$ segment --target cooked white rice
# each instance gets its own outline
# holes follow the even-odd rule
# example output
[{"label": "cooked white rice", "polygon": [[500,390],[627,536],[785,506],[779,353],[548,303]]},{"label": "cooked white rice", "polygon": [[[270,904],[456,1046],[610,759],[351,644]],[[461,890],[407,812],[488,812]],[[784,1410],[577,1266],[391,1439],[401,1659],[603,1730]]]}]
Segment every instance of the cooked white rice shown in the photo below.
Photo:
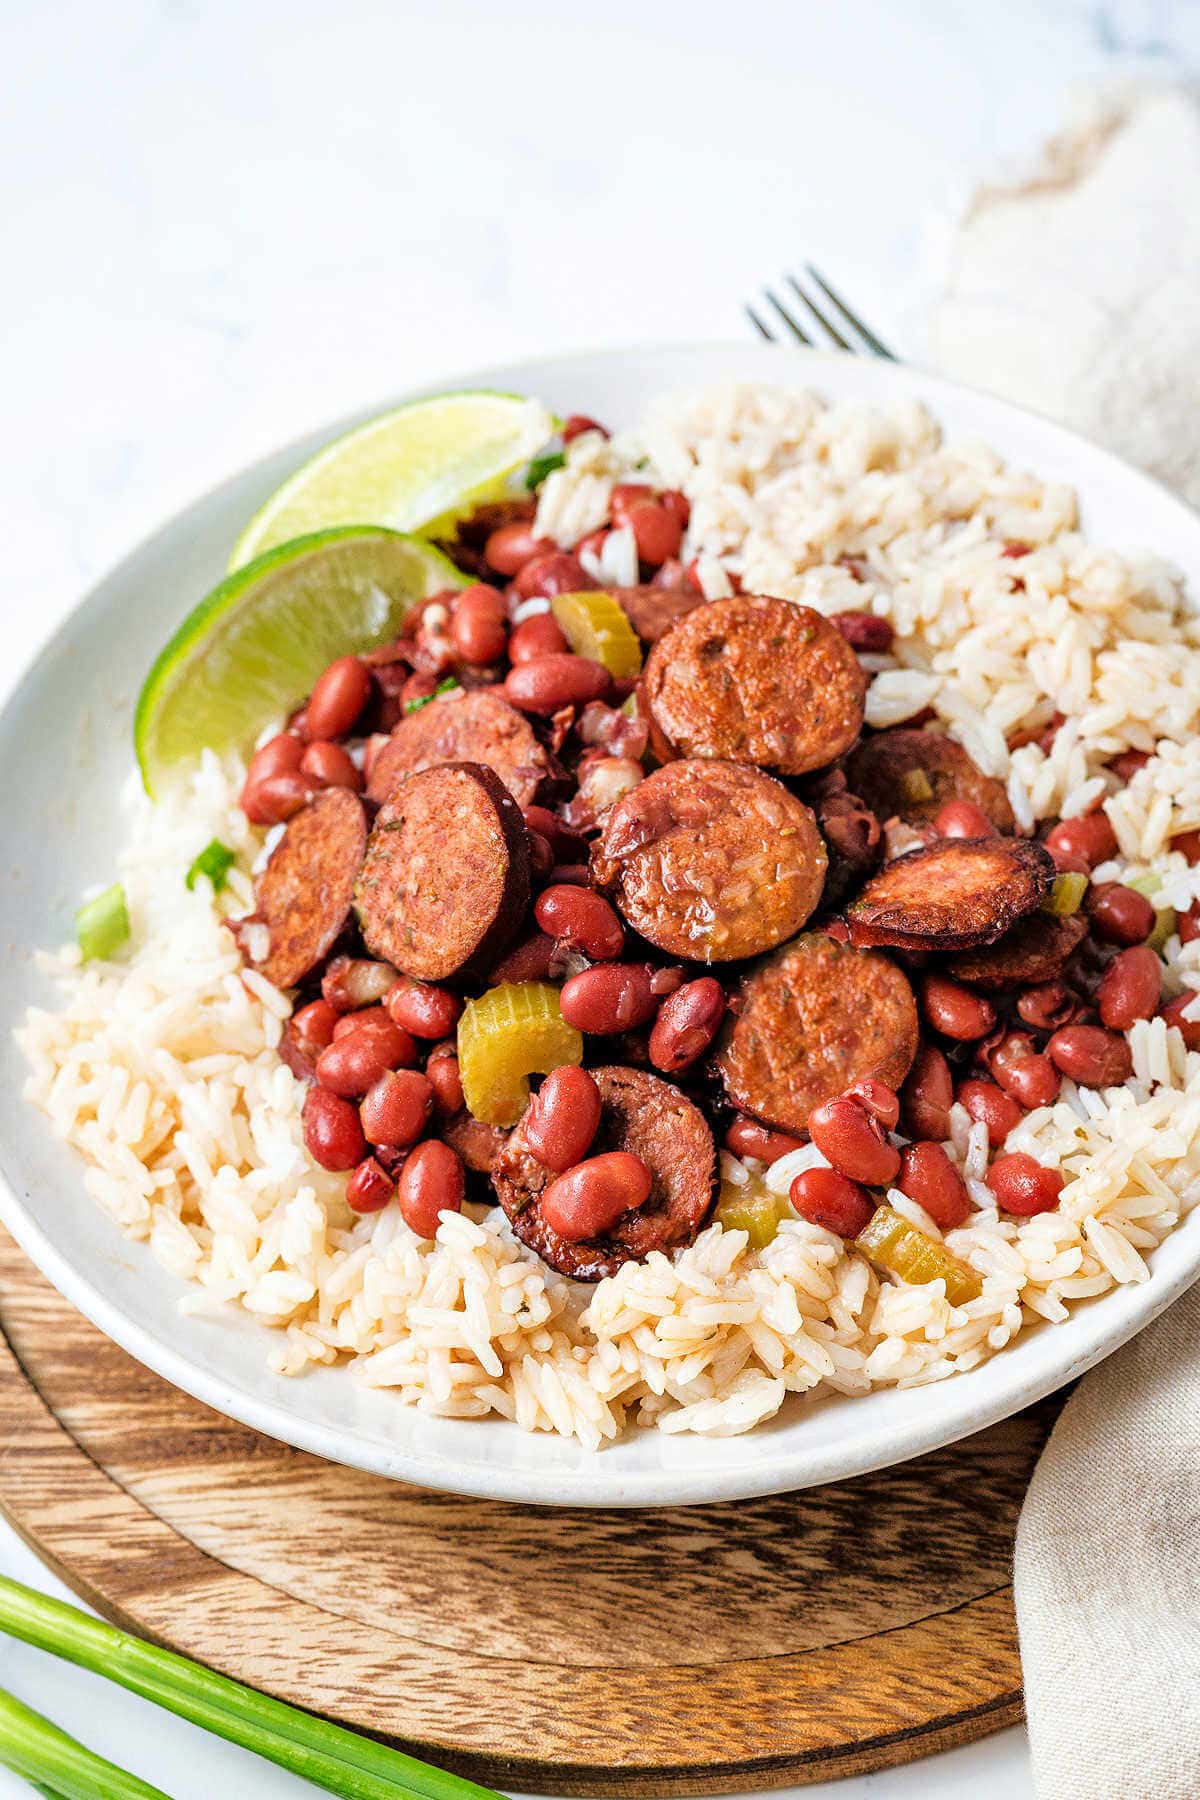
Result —
[{"label": "cooked white rice", "polygon": [[[788,1394],[925,1383],[975,1366],[1036,1320],[1062,1321],[1073,1303],[1148,1276],[1147,1256],[1200,1196],[1200,1057],[1158,1019],[1131,1031],[1134,1081],[1106,1095],[1065,1085],[1057,1105],[1026,1116],[1012,1142],[1067,1175],[1059,1209],[1026,1220],[1000,1217],[991,1203],[982,1131],[956,1106],[949,1145],[978,1210],[946,1243],[982,1275],[982,1297],[953,1308],[940,1281],[917,1287],[885,1283],[835,1236],[793,1219],[763,1252],[715,1224],[673,1260],[657,1254],[588,1290],[563,1281],[509,1235],[498,1212],[477,1207],[443,1221],[435,1243],[415,1238],[394,1208],[357,1220],[344,1205],[344,1178],[315,1169],[302,1146],[301,1087],[275,1053],[290,1000],[245,968],[221,916],[248,908],[261,841],[236,806],[243,769],[207,755],[169,805],[155,808],[130,784],[131,839],[120,860],[134,936],[119,962],[81,966],[73,950],[43,960],[62,990],[57,1010],[31,1010],[18,1037],[32,1067],[26,1094],[82,1156],[84,1184],[120,1225],[188,1283],[183,1308],[239,1304],[279,1331],[272,1361],[284,1373],[349,1358],[356,1377],[430,1413],[462,1417],[495,1413],[599,1447],[631,1423],[720,1435],[744,1431],[777,1412]],[[635,435],[580,438],[542,491],[538,530],[569,546],[603,520],[612,480],[632,476],[684,488],[694,505],[688,544],[710,596],[729,590],[729,578],[828,610],[868,606],[892,619],[901,637],[870,691],[871,722],[899,722],[929,704],[983,767],[1003,780],[1024,823],[1105,800],[1122,856],[1098,874],[1157,875],[1157,903],[1185,907],[1200,894],[1200,870],[1166,847],[1171,834],[1200,827],[1200,634],[1170,569],[1084,545],[1070,492],[1006,469],[989,450],[942,444],[932,420],[915,405],[890,415],[823,406],[815,397],[740,389],[659,405]],[[187,893],[183,873],[213,836],[239,851],[229,890],[217,901],[203,878]],[[1200,989],[1200,943],[1166,945],[1167,990]],[[1056,710],[1068,716],[1048,756],[1033,744],[1009,756],[1006,735],[1046,723]],[[1127,747],[1154,752],[1146,768],[1118,792],[1102,763]],[[811,1147],[776,1165],[764,1178],[781,1195]],[[763,1169],[723,1156],[727,1184],[759,1183]],[[890,1202],[934,1237],[942,1235],[918,1206],[895,1192]],[[1018,560],[1000,553],[1011,538],[1034,547]]]}]

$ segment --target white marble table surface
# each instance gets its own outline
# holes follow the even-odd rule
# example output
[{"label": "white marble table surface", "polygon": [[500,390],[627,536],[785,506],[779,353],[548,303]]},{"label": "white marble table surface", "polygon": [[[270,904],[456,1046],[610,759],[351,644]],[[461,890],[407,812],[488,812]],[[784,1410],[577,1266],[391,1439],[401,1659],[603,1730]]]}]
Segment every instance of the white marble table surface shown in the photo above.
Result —
[{"label": "white marble table surface", "polygon": [[[164,517],[232,469],[325,418],[494,359],[624,341],[742,335],[740,304],[755,285],[805,256],[816,259],[900,347],[919,355],[922,313],[945,248],[948,217],[975,179],[1017,158],[1057,122],[1068,89],[1136,71],[1170,75],[1200,64],[1198,0],[1009,0],[1000,8],[943,0],[737,0],[609,0],[587,21],[571,0],[390,0],[110,0],[65,0],[39,7],[0,0],[0,59],[8,89],[0,120],[4,279],[0,284],[0,378],[6,571],[0,586],[1,688],[89,583]],[[224,1793],[280,1800],[312,1789],[82,1674],[0,1639],[0,1682],[114,1759],[184,1800]],[[912,1800],[970,1792],[981,1800],[1026,1800],[1032,1793],[1023,1733],[1016,1730],[909,1769],[802,1792],[845,1800]],[[14,1534],[0,1524],[0,1569],[59,1591]],[[0,1800],[29,1791],[0,1769]]]}]

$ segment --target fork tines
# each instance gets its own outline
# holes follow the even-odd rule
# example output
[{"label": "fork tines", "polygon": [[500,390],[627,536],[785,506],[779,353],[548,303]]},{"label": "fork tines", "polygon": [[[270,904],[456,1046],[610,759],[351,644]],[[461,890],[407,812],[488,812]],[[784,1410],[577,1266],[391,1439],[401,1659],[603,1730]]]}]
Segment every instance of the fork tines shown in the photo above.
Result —
[{"label": "fork tines", "polygon": [[[811,264],[806,264],[804,273],[808,283],[807,289],[796,276],[790,273],[784,278],[791,293],[804,309],[804,324],[796,315],[798,309],[785,303],[771,287],[764,287],[763,292],[767,303],[789,334],[809,347],[832,347],[855,353],[896,360],[894,354],[849,306]],[[754,306],[747,304],[745,310],[756,330],[766,341],[775,341],[776,334]],[[813,337],[812,328],[814,321],[823,336]],[[812,288],[818,290],[818,297],[813,297]]]}]

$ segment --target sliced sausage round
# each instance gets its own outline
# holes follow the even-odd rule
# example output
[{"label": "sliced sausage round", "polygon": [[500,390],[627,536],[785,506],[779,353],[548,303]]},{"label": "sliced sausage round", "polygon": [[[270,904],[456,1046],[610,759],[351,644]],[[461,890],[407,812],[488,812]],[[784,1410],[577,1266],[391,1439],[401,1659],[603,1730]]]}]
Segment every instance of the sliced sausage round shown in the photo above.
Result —
[{"label": "sliced sausage round", "polygon": [[483,970],[505,950],[522,921],[530,898],[530,857],[528,836],[520,810],[498,775],[478,763],[460,763],[426,769],[401,781],[375,818],[354,897],[364,939],[371,953],[411,976],[428,981],[441,981],[464,969]]},{"label": "sliced sausage round", "polygon": [[772,777],[735,763],[695,758],[667,764],[643,780],[608,811],[591,859],[595,883],[612,894],[630,926],[668,955],[709,963],[747,958],[779,945],[802,927],[821,899],[828,859],[812,811]]},{"label": "sliced sausage round", "polygon": [[705,603],[703,595],[692,587],[668,588],[648,585],[611,589],[612,596],[621,606],[638,637],[646,644],[655,644],[680,620]]},{"label": "sliced sausage round", "polygon": [[960,950],[993,943],[1022,918],[1035,911],[1049,892],[1056,873],[1052,856],[1040,845],[1026,839],[1002,838],[948,840],[901,855],[868,881],[846,913],[853,942],[923,950]]},{"label": "sliced sausage round", "polygon": [[958,742],[939,732],[921,729],[899,728],[880,732],[865,739],[850,755],[845,765],[848,784],[883,823],[895,816],[914,827],[931,824],[947,801],[966,800],[978,807],[1001,833],[1013,833],[1016,824],[1003,783],[985,775]]},{"label": "sliced sausage round", "polygon": [[747,976],[718,1045],[716,1063],[729,1097],[738,1110],[791,1135],[805,1132],[810,1111],[870,1077],[897,1091],[910,1070],[918,1045],[918,1012],[906,974],[886,956],[846,946],[822,934],[806,934],[775,953]]},{"label": "sliced sausage round", "polygon": [[440,1122],[436,1133],[454,1150],[468,1170],[489,1175],[495,1172],[511,1132],[476,1119],[465,1109]]},{"label": "sliced sausage round", "polygon": [[[366,814],[360,799],[347,789],[329,789],[318,793],[287,825],[256,885],[256,916],[270,932],[267,954],[253,965],[271,982],[282,988],[294,986],[327,955],[347,923],[368,839]],[[244,944],[250,937],[245,931],[238,934]]]},{"label": "sliced sausage round", "polygon": [[496,1193],[516,1235],[552,1267],[580,1281],[598,1281],[614,1273],[625,1262],[692,1242],[703,1224],[714,1195],[718,1159],[712,1133],[700,1110],[670,1083],[646,1071],[611,1064],[591,1071],[602,1098],[600,1123],[589,1155],[621,1150],[639,1157],[651,1172],[651,1195],[640,1209],[626,1213],[602,1239],[569,1243],[548,1225],[539,1198],[556,1176],[531,1154],[519,1124],[511,1134],[492,1177]]},{"label": "sliced sausage round", "polygon": [[494,770],[521,808],[531,804],[552,772],[552,761],[527,720],[499,694],[477,689],[463,694],[434,700],[401,719],[372,762],[367,791],[372,800],[383,803],[404,776],[448,763],[480,763]]},{"label": "sliced sausage round", "polygon": [[991,946],[959,953],[948,962],[948,969],[955,979],[971,986],[996,991],[1039,984],[1056,979],[1087,933],[1087,921],[1081,914],[1059,917],[1040,912],[1027,916]]},{"label": "sliced sausage round", "polygon": [[850,748],[862,728],[867,681],[853,650],[836,627],[814,610],[774,598],[740,596],[702,604],[677,623],[650,651],[643,675],[644,691],[658,735],[680,756],[720,758],[796,775],[829,765]]}]

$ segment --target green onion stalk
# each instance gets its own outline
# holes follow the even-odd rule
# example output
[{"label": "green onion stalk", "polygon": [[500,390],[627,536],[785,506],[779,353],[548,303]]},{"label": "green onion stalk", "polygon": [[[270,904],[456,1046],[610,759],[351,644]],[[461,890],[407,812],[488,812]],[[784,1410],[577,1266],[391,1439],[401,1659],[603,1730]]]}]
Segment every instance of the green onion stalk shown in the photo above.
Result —
[{"label": "green onion stalk", "polygon": [[[212,1732],[258,1754],[346,1800],[504,1800],[493,1790],[422,1762],[388,1746],[269,1697],[161,1647],[155,1646],[8,1578],[0,1577],[0,1630],[96,1673]],[[28,1775],[46,1781],[56,1798],[76,1800],[75,1790],[61,1785],[54,1766],[29,1767]],[[111,1800],[161,1800],[157,1790],[141,1785],[111,1789]],[[109,1789],[82,1789],[79,1800],[108,1800]]]}]

